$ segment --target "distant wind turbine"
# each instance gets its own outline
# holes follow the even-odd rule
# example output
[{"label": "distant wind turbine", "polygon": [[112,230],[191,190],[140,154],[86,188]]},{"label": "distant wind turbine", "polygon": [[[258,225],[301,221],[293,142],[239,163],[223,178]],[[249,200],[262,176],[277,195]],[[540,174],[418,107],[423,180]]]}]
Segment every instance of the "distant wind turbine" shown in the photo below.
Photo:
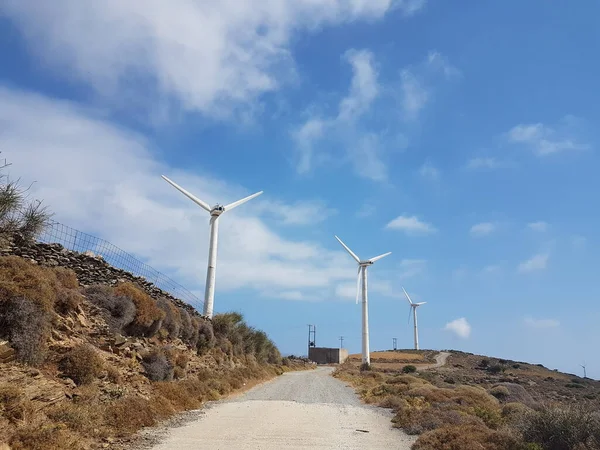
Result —
[{"label": "distant wind turbine", "polygon": [[218,238],[218,220],[220,215],[237,207],[263,193],[263,191],[258,192],[242,199],[224,206],[217,204],[211,208],[208,204],[193,195],[168,178],[163,175],[162,178],[210,214],[210,234],[208,264],[205,291],[205,298],[203,312],[204,315],[212,319],[213,313],[215,282]]},{"label": "distant wind turbine", "polygon": [[[402,288],[410,305],[412,311],[414,326],[414,346],[415,350],[419,350],[418,330],[417,319],[417,308],[428,302],[423,302],[413,303],[403,286]],[[410,324],[410,310],[409,315],[408,321]]]},{"label": "distant wind turbine", "polygon": [[582,369],[583,367],[584,374],[584,378],[587,378],[586,369],[586,363],[584,362],[585,363],[581,364]]},{"label": "distant wind turbine", "polygon": [[368,306],[367,283],[367,268],[375,262],[380,259],[391,254],[391,251],[367,260],[362,260],[354,253],[336,236],[335,237],[344,248],[358,264],[357,289],[356,302],[358,305],[359,292],[361,292],[361,280],[362,282],[362,363],[369,365],[370,363],[369,340],[368,317]]}]

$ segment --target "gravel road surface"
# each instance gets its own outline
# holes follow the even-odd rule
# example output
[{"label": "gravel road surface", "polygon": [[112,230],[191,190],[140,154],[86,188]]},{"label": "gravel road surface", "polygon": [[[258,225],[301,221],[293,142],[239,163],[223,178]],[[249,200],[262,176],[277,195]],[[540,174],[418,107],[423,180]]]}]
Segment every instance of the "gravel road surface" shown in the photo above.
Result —
[{"label": "gravel road surface", "polygon": [[270,382],[257,387],[234,399],[217,402],[205,409],[200,417],[179,427],[169,428],[161,432],[159,442],[151,448],[155,450],[220,449],[224,450],[247,449],[273,450],[306,449],[393,449],[408,450],[415,439],[390,426],[391,413],[387,410],[361,404],[353,389],[331,376],[332,368],[320,367],[315,370],[287,373]]}]

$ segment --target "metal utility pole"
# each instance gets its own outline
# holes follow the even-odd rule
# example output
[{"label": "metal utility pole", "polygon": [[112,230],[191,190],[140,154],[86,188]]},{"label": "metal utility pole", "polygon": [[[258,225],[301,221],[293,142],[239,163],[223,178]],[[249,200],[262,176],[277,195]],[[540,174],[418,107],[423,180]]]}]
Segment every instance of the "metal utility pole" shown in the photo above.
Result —
[{"label": "metal utility pole", "polygon": [[314,325],[309,324],[308,327],[309,327],[308,342],[308,347],[315,347],[316,345],[316,326]]},{"label": "metal utility pole", "polygon": [[393,350],[397,350],[397,338],[393,338]]},{"label": "metal utility pole", "polygon": [[343,343],[344,337],[342,336],[339,337],[340,343],[340,349],[344,348],[343,347]]}]

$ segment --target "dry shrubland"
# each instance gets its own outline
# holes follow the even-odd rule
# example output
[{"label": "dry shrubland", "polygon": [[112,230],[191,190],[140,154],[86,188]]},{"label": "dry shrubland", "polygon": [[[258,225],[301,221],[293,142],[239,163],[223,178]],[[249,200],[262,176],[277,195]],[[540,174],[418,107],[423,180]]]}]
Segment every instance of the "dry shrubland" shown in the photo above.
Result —
[{"label": "dry shrubland", "polygon": [[[119,283],[114,287],[97,285],[81,288],[74,273],[68,269],[40,266],[22,258],[9,256],[0,258],[0,339],[7,340],[16,353],[16,362],[0,364],[0,369],[12,365],[25,373],[33,369],[39,382],[70,380],[78,387],[67,398],[47,407],[29,399],[19,386],[2,383],[0,370],[0,444],[6,442],[14,449],[86,449],[105,438],[123,438],[146,426],[151,426],[177,412],[201,406],[205,401],[217,399],[236,390],[287,371],[306,368],[305,363],[292,359],[283,360],[276,347],[266,334],[247,325],[239,312],[216,315],[211,322],[163,298],[155,300],[133,283]],[[116,352],[101,342],[116,338],[141,346],[142,351],[129,346]],[[96,314],[92,323],[105,324],[105,331],[90,334],[90,314]]]},{"label": "dry shrubland", "polygon": [[[564,404],[535,401],[523,386],[515,383],[498,383],[487,389],[481,386],[447,382],[449,376],[430,373],[426,369],[414,375],[402,374],[402,370],[394,372],[376,370],[362,371],[349,361],[336,369],[334,376],[354,386],[365,402],[392,409],[395,414],[393,420],[394,426],[403,429],[407,434],[420,435],[412,448],[420,450],[458,450],[469,449],[504,450],[600,450],[600,412],[597,404]],[[484,366],[485,371],[494,364]]]}]

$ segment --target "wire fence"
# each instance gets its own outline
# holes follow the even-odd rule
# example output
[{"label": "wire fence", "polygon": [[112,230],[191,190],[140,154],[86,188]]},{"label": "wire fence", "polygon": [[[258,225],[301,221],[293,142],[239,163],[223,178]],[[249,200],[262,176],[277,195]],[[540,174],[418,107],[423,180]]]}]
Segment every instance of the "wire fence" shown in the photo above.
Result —
[{"label": "wire fence", "polygon": [[136,276],[142,277],[164,291],[181,300],[193,306],[201,312],[203,308],[203,302],[198,297],[175,281],[116,246],[107,241],[72,228],[58,222],[52,221],[38,238],[40,242],[48,244],[57,243],[70,250],[82,253],[89,251],[101,256],[111,266],[127,271]]}]

